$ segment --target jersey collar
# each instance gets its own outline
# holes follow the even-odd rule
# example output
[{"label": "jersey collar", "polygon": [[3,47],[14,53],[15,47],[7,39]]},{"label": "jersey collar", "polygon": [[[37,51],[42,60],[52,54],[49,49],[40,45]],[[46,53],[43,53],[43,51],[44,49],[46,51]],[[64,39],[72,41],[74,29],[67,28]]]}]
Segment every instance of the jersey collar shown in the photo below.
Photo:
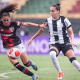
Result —
[{"label": "jersey collar", "polygon": [[56,21],[60,19],[60,17],[59,15],[59,19],[55,20],[57,19],[55,19],[51,16],[54,21]]}]

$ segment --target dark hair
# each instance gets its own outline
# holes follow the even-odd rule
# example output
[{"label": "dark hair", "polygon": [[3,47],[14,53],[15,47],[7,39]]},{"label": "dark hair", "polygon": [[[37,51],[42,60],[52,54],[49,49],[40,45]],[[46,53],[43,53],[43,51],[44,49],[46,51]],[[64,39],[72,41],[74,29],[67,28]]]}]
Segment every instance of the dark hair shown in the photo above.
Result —
[{"label": "dark hair", "polygon": [[58,4],[52,5],[52,7],[56,7],[57,8],[55,9],[60,11],[60,3],[56,3]]},{"label": "dark hair", "polygon": [[4,16],[10,16],[10,14],[8,13],[13,12],[18,10],[18,8],[17,4],[10,4],[6,6],[0,10],[0,18]]}]

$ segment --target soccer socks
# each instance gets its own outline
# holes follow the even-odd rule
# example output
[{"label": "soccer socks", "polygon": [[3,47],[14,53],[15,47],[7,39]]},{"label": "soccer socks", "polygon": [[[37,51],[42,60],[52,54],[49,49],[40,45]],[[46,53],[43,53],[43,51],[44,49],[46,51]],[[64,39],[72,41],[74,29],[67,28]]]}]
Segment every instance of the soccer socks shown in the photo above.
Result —
[{"label": "soccer socks", "polygon": [[33,69],[37,71],[38,70],[37,66],[33,61],[29,60],[28,63],[24,64],[26,67],[32,66]]},{"label": "soccer socks", "polygon": [[71,59],[70,57],[70,62],[76,67],[79,72],[80,72],[80,63],[75,59],[77,58],[73,57]]},{"label": "soccer socks", "polygon": [[20,65],[18,61],[15,65],[14,63],[15,68],[16,68],[25,74],[29,76],[31,76],[35,75],[26,68]]},{"label": "soccer socks", "polygon": [[24,64],[27,68],[28,67],[32,65],[32,63],[29,59],[28,63]]},{"label": "soccer socks", "polygon": [[56,56],[56,51],[53,49],[50,50],[50,55],[52,62],[57,70],[58,70],[59,73],[62,72],[60,67],[59,64],[59,63]]}]

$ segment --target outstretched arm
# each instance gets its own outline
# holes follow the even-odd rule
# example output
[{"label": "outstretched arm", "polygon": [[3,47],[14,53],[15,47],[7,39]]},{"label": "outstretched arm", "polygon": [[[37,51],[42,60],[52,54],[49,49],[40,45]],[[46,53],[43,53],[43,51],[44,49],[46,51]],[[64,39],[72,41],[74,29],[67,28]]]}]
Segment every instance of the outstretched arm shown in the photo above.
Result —
[{"label": "outstretched arm", "polygon": [[[29,41],[28,44],[28,46],[32,43],[33,39],[40,35],[43,31],[41,28]],[[45,30],[45,29],[44,28],[44,30]]]},{"label": "outstretched arm", "polygon": [[29,26],[36,27],[40,27],[43,31],[43,28],[47,28],[45,26],[45,24],[40,25],[35,23],[27,22],[23,22],[23,26]]}]

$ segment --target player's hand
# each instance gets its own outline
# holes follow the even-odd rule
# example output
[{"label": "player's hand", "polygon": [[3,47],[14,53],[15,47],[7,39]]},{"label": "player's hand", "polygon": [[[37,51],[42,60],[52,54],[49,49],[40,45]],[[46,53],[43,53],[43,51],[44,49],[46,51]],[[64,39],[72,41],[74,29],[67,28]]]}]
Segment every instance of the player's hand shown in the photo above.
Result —
[{"label": "player's hand", "polygon": [[76,46],[78,49],[78,45],[77,45],[73,43],[71,43],[72,46]]},{"label": "player's hand", "polygon": [[28,46],[32,43],[33,39],[30,39],[28,42]]},{"label": "player's hand", "polygon": [[40,25],[40,27],[42,30],[43,32],[46,28],[47,26],[48,25],[44,23]]}]

